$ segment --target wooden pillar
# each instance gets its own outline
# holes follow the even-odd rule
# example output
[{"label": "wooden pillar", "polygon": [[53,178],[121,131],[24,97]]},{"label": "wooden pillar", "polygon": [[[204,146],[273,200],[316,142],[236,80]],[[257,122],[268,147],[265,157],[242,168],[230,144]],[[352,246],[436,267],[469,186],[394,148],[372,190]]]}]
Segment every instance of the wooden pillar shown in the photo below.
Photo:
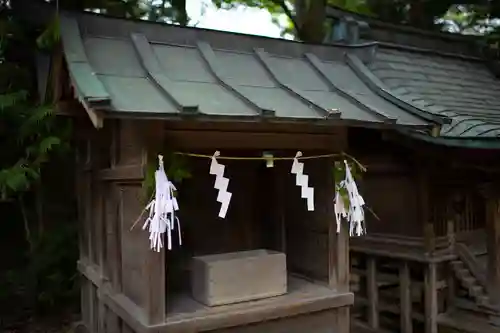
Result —
[{"label": "wooden pillar", "polygon": [[[340,292],[349,292],[350,273],[349,252],[349,232],[347,223],[342,223],[339,234],[337,231],[337,227],[334,214],[333,207],[331,207],[331,217],[328,232],[328,241],[329,245],[328,258],[328,284],[330,288],[338,290]],[[349,307],[343,307],[335,310],[336,312],[337,321],[336,325],[338,329],[334,330],[339,333],[350,333],[350,311]],[[329,169],[326,177],[331,180],[331,193],[330,197],[334,198],[335,192],[335,185]]]},{"label": "wooden pillar", "polygon": [[488,259],[487,282],[488,292],[491,302],[494,304],[500,305],[500,199],[498,199],[497,195],[490,193],[486,200],[486,229],[487,241]]},{"label": "wooden pillar", "polygon": [[346,223],[342,223],[339,233],[336,233],[336,225],[331,225],[329,229],[329,272],[328,283],[330,288],[338,290],[340,292],[349,292],[350,273],[348,240],[349,236],[348,226]]},{"label": "wooden pillar", "polygon": [[[128,179],[116,180],[119,187],[119,200],[120,220],[119,227],[120,239],[119,243],[121,267],[122,293],[141,308],[146,325],[155,325],[164,323],[166,318],[166,301],[165,248],[158,252],[150,250],[149,245],[148,234],[141,229],[144,218],[143,209],[148,200],[144,196],[142,185],[142,179]],[[159,152],[151,146],[152,141],[162,146],[163,122],[121,120],[118,129],[118,134],[115,138],[118,142],[111,147],[117,147],[119,153],[116,163],[115,170],[126,169],[138,169],[145,170],[149,159],[154,160],[155,156],[147,156]],[[131,229],[135,222],[135,228]],[[142,216],[141,220],[137,221]]]},{"label": "wooden pillar", "polygon": [[413,329],[412,316],[412,309],[411,286],[411,279],[409,266],[407,262],[402,262],[399,267],[400,289],[401,313],[400,317],[401,333],[412,333]]},{"label": "wooden pillar", "polygon": [[376,259],[373,257],[368,257],[367,262],[367,272],[366,276],[367,282],[368,313],[368,322],[371,328],[375,329],[379,329],[379,298],[378,291],[377,276]]},{"label": "wooden pillar", "polygon": [[[343,223],[337,236],[337,247],[336,251],[337,257],[337,290],[340,292],[349,292],[350,273],[349,252],[349,228],[347,223]],[[350,333],[350,311],[349,307],[344,307],[338,309],[338,322],[337,333]]]},{"label": "wooden pillar", "polygon": [[[350,271],[349,248],[349,226],[344,220],[341,225],[340,230],[337,234],[337,228],[333,205],[327,207],[330,217],[330,221],[328,232],[328,241],[329,245],[328,258],[328,283],[330,288],[335,289],[340,292],[347,293],[350,291]],[[347,306],[336,309],[337,315],[337,326],[335,332],[342,333],[350,333],[350,307]],[[328,180],[330,192],[328,196],[331,198],[335,198],[335,181],[330,168],[325,168],[325,178]],[[347,133],[342,128],[340,137],[343,139],[338,142],[338,149],[342,150],[346,149],[346,144]],[[333,165],[335,160],[331,159],[328,165]]]},{"label": "wooden pillar", "polygon": [[436,263],[429,263],[426,269],[425,274],[424,280],[425,296],[425,333],[437,333],[437,320],[438,312],[437,289],[437,280]]},{"label": "wooden pillar", "polygon": [[[446,272],[447,270],[447,300],[448,304],[452,304],[455,298],[456,287],[455,280],[455,275],[451,266],[448,266]],[[447,232],[448,246],[451,253],[455,253],[456,236],[455,233],[455,222],[452,218],[447,221]]]}]

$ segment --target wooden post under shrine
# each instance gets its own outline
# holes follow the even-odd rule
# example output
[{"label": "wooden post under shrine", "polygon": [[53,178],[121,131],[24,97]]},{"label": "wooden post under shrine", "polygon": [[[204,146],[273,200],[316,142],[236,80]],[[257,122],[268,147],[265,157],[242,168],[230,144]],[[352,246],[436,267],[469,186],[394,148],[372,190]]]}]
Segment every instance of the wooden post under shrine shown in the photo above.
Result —
[{"label": "wooden post under shrine", "polygon": [[491,303],[498,305],[500,302],[500,199],[495,195],[490,194],[486,199],[486,233],[488,256],[487,283],[487,288]]}]

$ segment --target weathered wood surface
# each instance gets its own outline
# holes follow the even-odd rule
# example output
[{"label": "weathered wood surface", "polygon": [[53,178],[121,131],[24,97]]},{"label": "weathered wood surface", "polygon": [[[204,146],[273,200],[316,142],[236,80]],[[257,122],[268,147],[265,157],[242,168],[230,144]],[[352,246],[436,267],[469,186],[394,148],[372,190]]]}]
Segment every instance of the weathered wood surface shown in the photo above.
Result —
[{"label": "weathered wood surface", "polygon": [[315,333],[337,333],[339,332],[335,327],[337,316],[337,310],[327,310],[308,315],[302,315],[294,317],[264,322],[241,327],[210,331],[212,333],[281,333],[302,333],[306,332]]},{"label": "weathered wood surface", "polygon": [[[343,144],[344,132],[340,129],[301,133],[298,127],[283,126],[280,133],[274,133],[264,126],[252,134],[249,128],[220,128],[216,125],[207,132],[182,126],[165,132],[163,122],[120,120],[109,120],[97,136],[95,129],[90,129],[81,137],[85,139],[79,183],[84,232],[81,240],[82,258],[79,266],[85,281],[82,290],[82,307],[86,326],[95,333],[126,333],[192,331],[194,326],[210,331],[225,329],[229,332],[252,332],[264,329],[274,332],[304,331],[304,327],[314,325],[318,332],[349,333],[349,306],[354,300],[348,288],[349,273],[348,231],[345,225],[337,235],[331,202],[333,185],[330,160],[306,161],[306,171],[315,190],[316,206],[315,212],[307,212],[294,178],[290,173],[290,163],[276,163],[274,168],[268,169],[254,163],[226,162],[231,191],[246,194],[234,197],[231,206],[231,223],[217,221],[217,204],[215,200],[201,200],[198,194],[213,189],[213,177],[208,174],[209,160],[191,159],[189,165],[192,173],[196,175],[196,180],[183,183],[182,207],[197,207],[197,209],[184,209],[182,218],[190,221],[183,230],[186,236],[184,249],[173,251],[165,259],[165,251],[159,254],[149,250],[149,243],[145,233],[140,228],[144,220],[139,219],[145,203],[142,183],[146,163],[168,143],[171,148],[192,150],[197,147],[213,149],[215,143],[240,149],[244,140],[250,149],[244,154],[261,154],[260,146],[268,148],[310,148],[304,154],[329,152]],[[181,314],[187,318],[181,319],[180,314],[166,307],[166,300],[175,301],[174,293],[168,295],[166,287],[172,288],[174,279],[184,280],[188,273],[177,256],[202,254],[256,248],[261,243],[277,250],[285,250],[295,271],[324,284],[302,284],[309,286],[284,295],[237,306],[243,306],[212,314],[195,312]],[[288,156],[296,151],[275,151]],[[211,137],[197,138],[200,133]],[[236,153],[227,150],[222,153]]]},{"label": "weathered wood surface", "polygon": [[280,296],[248,302],[215,307],[208,307],[194,301],[187,293],[169,298],[167,322],[165,328],[168,332],[183,332],[188,329],[201,331],[233,326],[245,325],[263,321],[329,310],[334,311],[336,307],[348,306],[353,299],[353,295],[349,292],[342,293],[321,285],[312,283],[300,278],[289,277],[289,288],[287,294]]},{"label": "weathered wood surface", "polygon": [[476,257],[471,251],[466,244],[458,243],[455,247],[458,255],[460,259],[466,265],[470,272],[477,280],[483,287],[487,287],[486,271],[479,264]]}]

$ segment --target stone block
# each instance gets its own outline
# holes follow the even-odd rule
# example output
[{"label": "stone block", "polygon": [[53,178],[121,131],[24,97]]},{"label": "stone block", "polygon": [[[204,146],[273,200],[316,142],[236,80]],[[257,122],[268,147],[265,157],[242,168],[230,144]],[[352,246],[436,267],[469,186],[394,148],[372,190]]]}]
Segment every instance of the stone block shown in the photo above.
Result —
[{"label": "stone block", "polygon": [[227,253],[194,257],[192,262],[191,281],[193,298],[202,303],[209,306],[215,306],[254,300],[281,295],[287,293],[287,281],[286,258],[285,253],[261,249],[248,251]]}]

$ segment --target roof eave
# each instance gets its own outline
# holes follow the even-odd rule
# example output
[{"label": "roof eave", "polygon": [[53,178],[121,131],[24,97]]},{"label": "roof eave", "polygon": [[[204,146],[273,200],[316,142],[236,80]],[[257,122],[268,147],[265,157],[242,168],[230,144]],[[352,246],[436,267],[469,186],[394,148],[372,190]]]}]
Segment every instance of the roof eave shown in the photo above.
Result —
[{"label": "roof eave", "polygon": [[317,126],[335,126],[358,127],[382,129],[406,128],[406,129],[430,131],[433,125],[406,125],[383,122],[376,122],[351,119],[342,119],[338,117],[310,118],[298,118],[256,115],[254,116],[243,116],[233,115],[227,116],[203,114],[204,113],[186,113],[182,112],[176,113],[167,113],[155,112],[110,110],[106,108],[96,110],[105,118],[108,119],[133,119],[156,120],[179,121],[216,122],[237,123],[235,122],[248,123],[261,123],[300,124],[307,124]]},{"label": "roof eave", "polygon": [[487,150],[496,149],[500,149],[500,141],[497,137],[485,138],[471,138],[449,137],[435,137],[419,133],[411,130],[398,128],[397,127],[396,131],[404,135],[417,140],[437,145],[444,146],[452,148],[475,149],[482,149]]}]

